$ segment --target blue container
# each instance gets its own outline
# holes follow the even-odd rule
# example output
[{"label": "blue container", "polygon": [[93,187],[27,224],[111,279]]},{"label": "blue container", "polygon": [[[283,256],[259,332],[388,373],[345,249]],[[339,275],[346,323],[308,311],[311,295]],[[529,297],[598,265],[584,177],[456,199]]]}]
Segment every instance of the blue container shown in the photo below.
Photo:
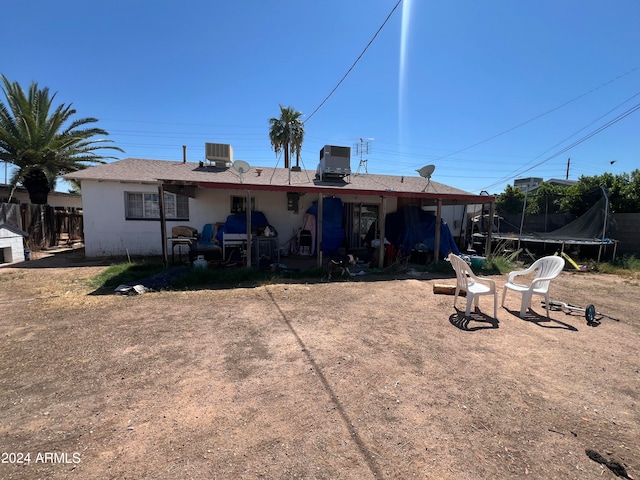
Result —
[{"label": "blue container", "polygon": [[24,252],[24,257],[25,261],[29,261],[31,260],[30,256],[31,254],[31,250],[29,249],[25,249]]},{"label": "blue container", "polygon": [[470,259],[472,268],[474,268],[481,269],[485,263],[486,261],[486,257],[476,256],[471,256]]}]

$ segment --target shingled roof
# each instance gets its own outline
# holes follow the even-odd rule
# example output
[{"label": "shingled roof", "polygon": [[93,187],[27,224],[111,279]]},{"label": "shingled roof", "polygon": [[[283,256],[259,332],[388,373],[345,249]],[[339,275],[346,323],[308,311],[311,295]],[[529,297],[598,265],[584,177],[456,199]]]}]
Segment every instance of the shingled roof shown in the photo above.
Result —
[{"label": "shingled roof", "polygon": [[369,174],[352,174],[342,179],[323,181],[316,179],[316,171],[310,170],[290,171],[284,168],[263,167],[253,166],[247,173],[241,174],[232,168],[226,169],[199,163],[130,158],[93,167],[67,174],[63,178],[81,181],[110,181],[189,186],[203,188],[278,191],[308,193],[312,192],[332,195],[349,194],[421,198],[435,200],[439,199],[444,204],[460,204],[486,203],[491,200],[438,182],[428,181],[420,176],[400,176]]},{"label": "shingled roof", "polygon": [[12,233],[17,236],[27,237],[28,239],[29,235],[29,234],[21,229],[15,226],[5,223],[0,223],[0,229],[3,229],[8,231]]}]

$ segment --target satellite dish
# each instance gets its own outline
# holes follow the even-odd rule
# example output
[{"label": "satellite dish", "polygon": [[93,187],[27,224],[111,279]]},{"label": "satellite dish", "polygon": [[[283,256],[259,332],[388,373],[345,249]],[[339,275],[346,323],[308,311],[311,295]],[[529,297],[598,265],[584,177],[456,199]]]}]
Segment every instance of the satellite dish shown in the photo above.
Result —
[{"label": "satellite dish", "polygon": [[248,162],[241,160],[237,160],[232,163],[233,168],[241,174],[248,172],[250,170],[250,166]]},{"label": "satellite dish", "polygon": [[427,179],[427,183],[424,188],[423,191],[424,192],[430,183],[430,179],[435,169],[435,165],[427,165],[417,170],[416,170],[419,174],[422,177]]},{"label": "satellite dish", "polygon": [[421,176],[425,178],[430,179],[431,176],[435,169],[435,165],[428,165],[416,170],[420,175]]},{"label": "satellite dish", "polygon": [[250,170],[250,166],[248,162],[241,160],[237,160],[233,162],[232,166],[240,175],[240,180],[242,184],[243,178],[243,174],[249,171]]}]

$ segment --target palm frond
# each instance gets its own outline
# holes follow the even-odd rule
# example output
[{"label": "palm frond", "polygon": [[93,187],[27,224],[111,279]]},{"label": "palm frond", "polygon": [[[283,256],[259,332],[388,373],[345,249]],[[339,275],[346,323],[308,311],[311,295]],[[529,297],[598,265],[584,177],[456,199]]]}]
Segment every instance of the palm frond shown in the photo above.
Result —
[{"label": "palm frond", "polygon": [[297,160],[299,160],[302,145],[304,138],[304,124],[301,119],[302,113],[295,110],[291,107],[285,107],[280,104],[280,117],[273,117],[268,120],[270,126],[269,133],[270,141],[276,155],[284,151],[285,157],[285,167],[289,167],[288,163],[289,155],[295,155]]},{"label": "palm frond", "polygon": [[55,94],[51,94],[48,88],[40,88],[37,83],[33,82],[26,93],[17,82],[10,82],[4,75],[0,75],[2,89],[7,102],[0,101],[0,159],[11,163],[17,167],[12,179],[23,184],[28,177],[30,183],[35,179],[45,180],[52,188],[60,175],[86,168],[116,158],[103,154],[105,150],[124,152],[121,148],[111,144],[111,140],[96,137],[105,137],[109,134],[103,129],[90,125],[99,121],[94,117],[73,118],[77,112],[71,105],[61,104],[54,108]]}]

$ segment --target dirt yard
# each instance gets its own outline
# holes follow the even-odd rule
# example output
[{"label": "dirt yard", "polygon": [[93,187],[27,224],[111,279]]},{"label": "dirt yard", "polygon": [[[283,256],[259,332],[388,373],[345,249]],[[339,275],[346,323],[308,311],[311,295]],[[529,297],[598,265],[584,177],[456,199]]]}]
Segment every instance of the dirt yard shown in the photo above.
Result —
[{"label": "dirt yard", "polygon": [[[587,326],[584,316],[554,311],[548,320],[538,298],[526,319],[518,319],[519,298],[512,293],[494,321],[491,300],[485,297],[467,325],[458,318],[451,295],[433,294],[433,283],[454,283],[453,278],[419,277],[373,282],[364,277],[330,283],[274,284],[252,288],[151,293],[137,296],[95,295],[86,280],[106,267],[85,262],[78,254],[61,254],[0,269],[0,478],[9,479],[500,479],[504,478],[583,479],[640,478],[640,320],[637,314],[640,280],[615,276],[565,271],[552,285],[552,298],[583,307],[590,303],[620,321],[603,318],[599,326]],[[507,277],[496,276],[500,288]]]}]

